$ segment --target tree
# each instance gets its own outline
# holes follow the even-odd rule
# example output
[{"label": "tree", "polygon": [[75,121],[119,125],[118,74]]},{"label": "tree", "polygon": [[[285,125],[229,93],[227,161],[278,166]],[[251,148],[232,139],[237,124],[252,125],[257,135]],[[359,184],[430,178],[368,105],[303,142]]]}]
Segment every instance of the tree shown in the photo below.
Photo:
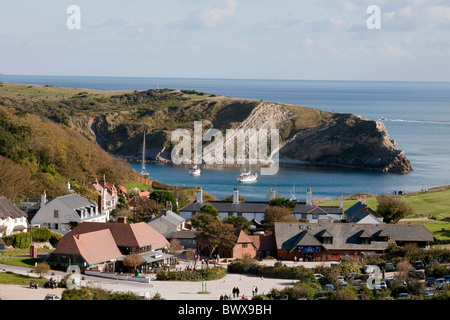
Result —
[{"label": "tree", "polygon": [[191,218],[191,225],[196,229],[200,231],[204,230],[209,224],[219,221],[218,217],[214,217],[214,216],[208,213],[204,212],[200,212]]},{"label": "tree", "polygon": [[378,204],[377,209],[377,213],[381,215],[384,219],[384,222],[389,223],[397,223],[401,219],[407,216],[414,214],[414,210],[405,202],[398,197],[392,196],[382,195],[377,197]]},{"label": "tree", "polygon": [[210,251],[209,255],[212,256],[213,253],[218,247],[220,245],[224,247],[231,247],[237,242],[237,238],[234,234],[235,229],[233,225],[224,223],[218,221],[210,224],[206,226],[204,231],[202,232],[201,237],[209,241],[210,247]]},{"label": "tree", "polygon": [[133,253],[128,255],[124,258],[123,263],[126,267],[133,267],[133,269],[135,269],[140,265],[145,262],[143,258],[139,255],[135,253]]},{"label": "tree", "polygon": [[36,264],[35,271],[39,276],[41,279],[50,269],[50,265],[44,262],[41,262]]},{"label": "tree", "polygon": [[184,248],[177,239],[171,239],[170,243],[169,252],[174,253],[182,251]]},{"label": "tree", "polygon": [[297,219],[292,215],[292,211],[290,209],[283,206],[268,206],[265,211],[265,216],[264,223],[267,227],[272,228],[274,222],[297,222]]},{"label": "tree", "polygon": [[215,207],[208,203],[207,203],[200,208],[200,212],[205,212],[210,214],[216,217],[220,216],[218,211]]},{"label": "tree", "polygon": [[231,224],[236,228],[242,229],[243,231],[247,233],[251,225],[250,221],[249,221],[244,217],[232,216],[228,216],[223,219],[223,223],[227,223]]},{"label": "tree", "polygon": [[160,204],[166,205],[167,201],[172,203],[172,211],[178,213],[177,201],[175,196],[172,192],[165,190],[155,190],[150,194],[149,198],[154,200]]},{"label": "tree", "polygon": [[296,203],[295,203],[290,200],[283,198],[275,198],[269,201],[269,203],[270,206],[275,206],[284,207],[290,209],[291,211],[296,207]]}]

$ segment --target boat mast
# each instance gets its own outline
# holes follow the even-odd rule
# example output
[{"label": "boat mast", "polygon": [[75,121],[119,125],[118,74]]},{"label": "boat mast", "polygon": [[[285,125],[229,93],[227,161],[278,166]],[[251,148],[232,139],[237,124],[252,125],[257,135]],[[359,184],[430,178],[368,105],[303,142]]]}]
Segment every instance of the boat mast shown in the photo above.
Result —
[{"label": "boat mast", "polygon": [[145,133],[146,133],[144,129],[143,144],[142,161],[142,169],[141,174],[145,175],[146,174],[145,163]]}]

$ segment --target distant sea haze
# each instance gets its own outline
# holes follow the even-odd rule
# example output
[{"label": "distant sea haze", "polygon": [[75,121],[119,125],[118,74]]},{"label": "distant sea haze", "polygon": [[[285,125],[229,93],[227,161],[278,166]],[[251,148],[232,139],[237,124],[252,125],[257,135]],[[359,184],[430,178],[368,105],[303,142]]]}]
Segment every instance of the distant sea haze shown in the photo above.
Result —
[{"label": "distant sea haze", "polygon": [[[278,80],[226,79],[146,78],[112,77],[20,76],[0,75],[0,81],[7,82],[103,90],[144,90],[162,88],[192,90],[233,97],[268,101],[307,106],[333,112],[357,114],[372,120],[382,120],[387,128],[390,138],[395,140],[397,147],[405,152],[413,167],[413,171],[406,174],[382,173],[357,170],[333,168],[302,168],[282,167],[276,176],[261,176],[256,183],[246,185],[236,183],[237,168],[203,170],[201,176],[189,176],[187,167],[182,167],[148,164],[147,168],[150,173],[150,177],[163,183],[196,187],[201,185],[205,191],[220,198],[232,195],[234,187],[238,187],[242,196],[249,200],[264,200],[271,187],[281,196],[290,198],[294,185],[297,198],[304,201],[306,188],[312,188],[313,198],[338,198],[341,192],[345,195],[362,193],[391,194],[394,190],[410,192],[437,186],[450,184],[450,83],[424,82],[389,82]],[[139,172],[141,165],[133,165]]]}]

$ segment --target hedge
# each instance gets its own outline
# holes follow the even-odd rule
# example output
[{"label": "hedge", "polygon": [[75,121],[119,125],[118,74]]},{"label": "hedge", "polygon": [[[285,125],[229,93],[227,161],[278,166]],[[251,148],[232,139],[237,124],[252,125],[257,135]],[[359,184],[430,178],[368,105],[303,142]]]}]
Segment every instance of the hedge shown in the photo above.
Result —
[{"label": "hedge", "polygon": [[226,268],[217,266],[216,267],[201,269],[192,270],[172,271],[167,271],[159,270],[156,275],[157,280],[182,281],[198,281],[217,280],[225,277],[226,273]]}]

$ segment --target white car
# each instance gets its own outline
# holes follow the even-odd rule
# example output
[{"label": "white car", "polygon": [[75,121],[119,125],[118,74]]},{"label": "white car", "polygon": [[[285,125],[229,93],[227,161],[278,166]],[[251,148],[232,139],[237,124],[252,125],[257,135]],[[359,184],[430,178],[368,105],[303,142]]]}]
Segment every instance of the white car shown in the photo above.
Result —
[{"label": "white car", "polygon": [[387,285],[385,281],[381,281],[377,283],[376,286],[377,289],[387,289]]}]

